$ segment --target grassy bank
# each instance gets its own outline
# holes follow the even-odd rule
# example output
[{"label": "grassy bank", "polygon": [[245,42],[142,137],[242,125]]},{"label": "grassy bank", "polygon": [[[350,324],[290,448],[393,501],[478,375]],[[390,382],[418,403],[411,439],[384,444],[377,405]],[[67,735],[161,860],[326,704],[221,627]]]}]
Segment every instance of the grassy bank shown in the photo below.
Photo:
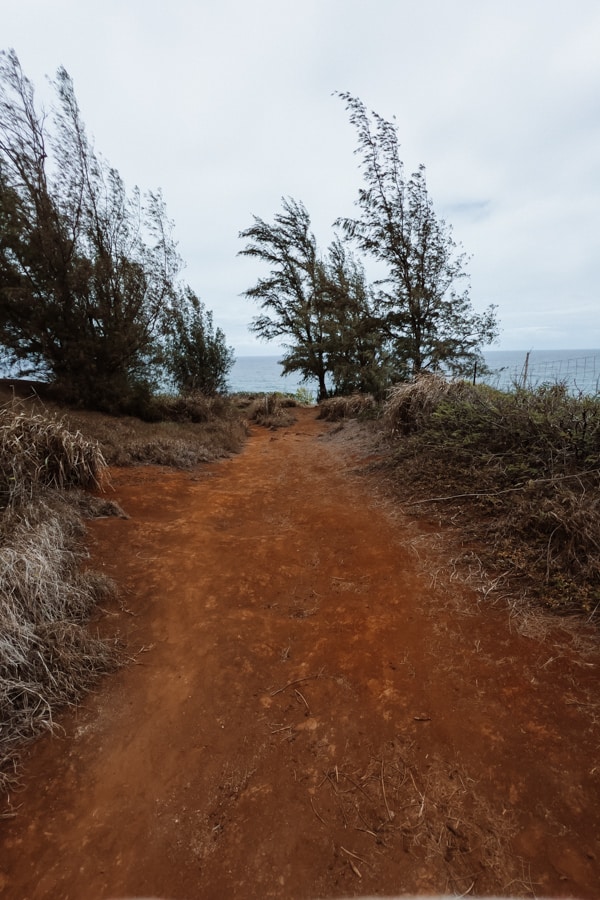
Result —
[{"label": "grassy bank", "polygon": [[[387,449],[386,474],[405,511],[459,526],[472,555],[476,554],[491,579],[499,579],[513,595],[565,613],[578,612],[597,619],[600,608],[600,397],[571,396],[561,384],[508,392],[428,376],[392,389],[376,423],[383,433]],[[353,404],[358,413],[372,412],[372,403]],[[333,405],[331,417],[339,418],[343,411]]]},{"label": "grassy bank", "polygon": [[94,636],[87,625],[95,603],[114,593],[113,584],[94,573],[81,571],[85,555],[82,520],[76,504],[69,502],[70,497],[81,498],[83,489],[100,485],[105,465],[99,445],[43,416],[23,411],[17,403],[0,410],[0,790],[9,789],[16,779],[20,747],[44,731],[53,729],[56,709],[77,700],[97,677],[117,665],[115,645]]}]

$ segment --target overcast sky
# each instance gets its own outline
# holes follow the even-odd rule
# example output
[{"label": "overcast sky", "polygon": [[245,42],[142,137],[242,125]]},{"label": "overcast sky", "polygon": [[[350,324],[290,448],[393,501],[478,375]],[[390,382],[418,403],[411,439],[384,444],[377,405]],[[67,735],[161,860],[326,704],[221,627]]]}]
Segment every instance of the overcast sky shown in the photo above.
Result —
[{"label": "overcast sky", "polygon": [[471,298],[477,311],[495,302],[503,330],[497,349],[600,348],[600,2],[594,0],[221,0],[0,0],[0,47],[13,48],[41,97],[45,79],[62,64],[72,76],[82,115],[97,151],[119,170],[129,188],[162,189],[186,268],[182,276],[205,302],[238,354],[277,352],[277,347],[259,342],[246,329],[256,310],[241,294],[257,278],[256,264],[236,255],[243,245],[238,235],[256,216],[272,221],[284,195],[304,202],[323,251],[333,237],[332,222],[339,216],[352,215],[360,179],[354,131],[336,91],[349,91],[386,118],[396,117],[402,157],[409,172],[423,162],[435,210],[453,226],[454,236],[470,256]]}]

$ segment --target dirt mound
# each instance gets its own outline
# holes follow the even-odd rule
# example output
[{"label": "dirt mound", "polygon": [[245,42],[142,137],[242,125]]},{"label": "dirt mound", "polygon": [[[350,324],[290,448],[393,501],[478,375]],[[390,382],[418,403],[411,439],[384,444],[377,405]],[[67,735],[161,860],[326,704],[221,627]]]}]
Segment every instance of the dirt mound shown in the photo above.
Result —
[{"label": "dirt mound", "polygon": [[133,664],[103,682],[82,708],[63,718],[64,735],[42,740],[33,748],[25,772],[26,789],[6,807],[0,864],[0,889],[9,898],[95,898],[153,896],[168,898],[306,898],[453,892],[466,895],[598,897],[600,889],[599,851],[597,657],[583,646],[583,629],[564,623],[514,618],[504,607],[488,608],[443,566],[446,536],[392,513],[359,468],[366,449],[316,419],[315,410],[297,410],[298,422],[275,432],[256,427],[242,455],[187,473],[155,468],[113,471],[114,497],[130,517],[91,522],[92,567],[102,569],[124,587],[120,605],[106,609],[100,628],[126,635]]}]

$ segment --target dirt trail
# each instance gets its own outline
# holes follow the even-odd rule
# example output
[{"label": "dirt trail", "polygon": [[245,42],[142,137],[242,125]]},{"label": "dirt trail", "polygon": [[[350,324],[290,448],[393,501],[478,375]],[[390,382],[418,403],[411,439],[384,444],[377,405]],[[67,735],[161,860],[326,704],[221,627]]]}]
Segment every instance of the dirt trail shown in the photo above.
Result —
[{"label": "dirt trail", "polygon": [[156,468],[114,471],[115,496],[132,518],[91,523],[92,566],[103,567],[124,586],[123,609],[108,610],[101,626],[126,633],[137,662],[102,682],[80,710],[63,717],[64,735],[38,741],[25,765],[25,791],[11,798],[19,814],[1,823],[0,892],[6,898],[95,898],[153,896],[168,898],[311,898],[416,892],[595,897],[600,895],[600,820],[596,666],[594,658],[569,649],[569,631],[557,642],[519,634],[505,611],[478,608],[466,588],[452,595],[423,571],[436,566],[429,534],[397,519],[375,500],[369,480],[356,474],[360,450],[330,437],[312,410],[300,412],[297,424],[278,432],[255,429],[243,454],[190,475]]}]

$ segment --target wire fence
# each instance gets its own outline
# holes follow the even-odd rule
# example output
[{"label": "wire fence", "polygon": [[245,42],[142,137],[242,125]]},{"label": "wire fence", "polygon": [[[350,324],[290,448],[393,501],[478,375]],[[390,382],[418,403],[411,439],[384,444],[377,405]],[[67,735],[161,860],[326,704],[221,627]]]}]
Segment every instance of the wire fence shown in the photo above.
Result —
[{"label": "wire fence", "polygon": [[527,352],[520,366],[508,365],[492,370],[490,374],[482,377],[482,381],[503,390],[508,390],[518,387],[533,388],[546,384],[563,383],[572,394],[596,395],[600,393],[600,354],[570,358],[564,357],[553,360],[534,360]]}]

